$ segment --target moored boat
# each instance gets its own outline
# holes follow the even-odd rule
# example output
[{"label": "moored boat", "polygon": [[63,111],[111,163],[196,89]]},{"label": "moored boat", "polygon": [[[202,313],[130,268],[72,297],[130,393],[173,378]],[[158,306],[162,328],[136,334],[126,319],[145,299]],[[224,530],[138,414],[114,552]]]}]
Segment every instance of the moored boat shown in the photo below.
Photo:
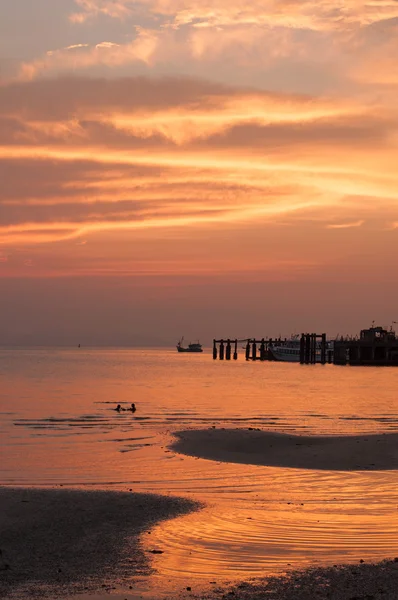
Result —
[{"label": "moored boat", "polygon": [[271,359],[276,361],[287,362],[300,362],[300,340],[299,336],[292,336],[289,340],[283,341],[279,343],[274,344],[270,344],[268,348]]},{"label": "moored boat", "polygon": [[[300,336],[296,335],[289,339],[275,344],[269,345],[269,351],[271,360],[286,362],[300,362]],[[321,342],[316,342],[316,362],[321,362]],[[333,345],[330,341],[327,345],[327,350],[332,350]]]}]

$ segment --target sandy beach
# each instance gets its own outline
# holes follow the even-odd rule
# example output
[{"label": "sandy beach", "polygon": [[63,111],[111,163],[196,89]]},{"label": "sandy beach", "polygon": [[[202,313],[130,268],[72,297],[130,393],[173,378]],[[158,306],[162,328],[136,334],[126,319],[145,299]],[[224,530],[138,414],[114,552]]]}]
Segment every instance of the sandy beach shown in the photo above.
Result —
[{"label": "sandy beach", "polygon": [[[150,559],[142,550],[138,536],[160,520],[173,517],[198,507],[194,503],[180,499],[141,494],[92,491],[25,489],[0,488],[0,596],[5,599],[44,598],[63,598],[82,593],[96,593],[96,598],[109,598],[116,586],[126,589],[125,596],[130,600],[139,597],[134,595],[134,580],[139,576],[147,576],[151,573]],[[344,600],[396,600],[398,587],[398,558],[375,564],[362,563],[309,569],[290,573],[284,576],[244,581],[232,587],[217,587],[199,594],[189,591],[180,594],[181,599],[186,598],[217,600],[228,598],[243,600]]]},{"label": "sandy beach", "polygon": [[[126,589],[125,596],[130,600],[134,599],[134,580],[139,576],[147,576],[151,573],[150,557],[142,551],[138,534],[147,531],[157,522],[197,508],[194,503],[183,499],[131,493],[91,491],[0,488],[0,596],[5,599],[42,598],[63,598],[82,593],[96,593],[96,598],[108,598],[116,586]],[[283,576],[245,581],[232,587],[217,587],[197,595],[189,591],[180,594],[181,598],[188,598],[215,600],[230,598],[242,600],[341,600],[396,600],[398,587],[398,559],[373,564],[336,565],[324,568],[312,568]]]},{"label": "sandy beach", "polygon": [[212,429],[202,430],[186,430],[175,433],[177,440],[170,446],[174,451],[188,455],[216,461],[301,469],[350,471],[355,470],[391,470],[398,469],[398,433],[348,436],[305,436],[271,432],[254,429]]},{"label": "sandy beach", "polygon": [[110,589],[117,585],[134,588],[134,580],[137,576],[151,574],[151,554],[143,552],[138,535],[147,531],[159,521],[180,515],[198,508],[198,504],[184,499],[123,492],[0,488],[0,598],[48,597],[55,598],[79,593]]}]

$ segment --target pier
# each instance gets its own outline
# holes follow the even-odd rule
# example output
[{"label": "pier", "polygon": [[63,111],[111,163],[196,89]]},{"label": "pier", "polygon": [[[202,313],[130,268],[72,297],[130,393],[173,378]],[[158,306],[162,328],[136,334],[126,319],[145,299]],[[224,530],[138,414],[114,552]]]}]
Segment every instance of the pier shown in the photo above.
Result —
[{"label": "pier", "polygon": [[278,340],[267,339],[263,338],[259,340],[252,338],[246,338],[244,339],[227,339],[213,340],[213,359],[227,360],[231,360],[231,354],[234,360],[237,360],[238,356],[238,345],[245,344],[244,350],[246,360],[273,360],[269,358],[269,345]]},{"label": "pier", "polygon": [[304,333],[291,339],[271,338],[213,339],[213,360],[238,360],[238,348],[244,350],[245,361],[273,361],[294,362],[302,364],[325,364],[361,366],[398,366],[398,338],[392,327],[388,330],[379,326],[361,330],[360,335],[355,337],[349,336],[343,337],[333,340],[327,340],[326,333]]},{"label": "pier", "polygon": [[[273,351],[274,347],[281,348],[288,348],[289,340],[278,338],[264,338],[259,339],[255,338],[231,339],[213,339],[213,360],[238,360],[238,348],[241,347],[244,352],[246,361],[276,361],[275,355]],[[299,362],[302,364],[324,364],[333,362],[332,357],[333,353],[327,340],[325,333],[319,334],[314,333],[308,334],[303,333],[300,338],[294,362]]]}]

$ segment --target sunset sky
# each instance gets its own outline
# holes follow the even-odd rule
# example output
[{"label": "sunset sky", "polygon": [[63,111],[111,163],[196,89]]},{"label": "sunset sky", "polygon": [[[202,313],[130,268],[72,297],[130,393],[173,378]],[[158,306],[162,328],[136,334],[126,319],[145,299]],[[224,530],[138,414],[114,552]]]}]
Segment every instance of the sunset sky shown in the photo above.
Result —
[{"label": "sunset sky", "polygon": [[305,331],[353,334],[375,322],[387,325],[398,319],[398,0],[66,0],[15,0],[0,2],[0,344],[173,345],[181,335],[208,345],[213,337],[284,336]]}]

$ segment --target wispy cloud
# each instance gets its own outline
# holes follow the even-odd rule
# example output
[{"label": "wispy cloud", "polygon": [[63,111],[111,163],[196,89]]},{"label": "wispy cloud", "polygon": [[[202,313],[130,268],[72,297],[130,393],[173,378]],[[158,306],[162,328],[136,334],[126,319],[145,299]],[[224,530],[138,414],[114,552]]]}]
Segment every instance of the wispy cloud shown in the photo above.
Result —
[{"label": "wispy cloud", "polygon": [[358,220],[358,221],[343,223],[334,223],[326,225],[326,228],[331,229],[348,229],[353,228],[360,227],[366,222],[363,220]]},{"label": "wispy cloud", "polygon": [[103,42],[97,43],[95,47],[98,49],[104,48],[105,49],[117,47],[120,47],[120,44],[117,44],[113,42],[109,42],[105,41]]},{"label": "wispy cloud", "polygon": [[75,49],[89,47],[89,44],[83,43],[85,44],[82,43],[78,44],[74,44],[66,47],[65,50],[73,50]]},{"label": "wispy cloud", "polygon": [[158,42],[158,34],[153,31],[137,28],[137,33],[134,40],[126,44],[121,45],[113,42],[104,41],[92,46],[85,44],[47,52],[46,56],[29,62],[23,63],[20,68],[19,78],[23,80],[30,80],[40,75],[51,75],[58,71],[75,71],[81,69],[86,69],[98,65],[104,65],[112,67],[116,67],[135,62],[146,64],[150,64],[157,48]]}]

